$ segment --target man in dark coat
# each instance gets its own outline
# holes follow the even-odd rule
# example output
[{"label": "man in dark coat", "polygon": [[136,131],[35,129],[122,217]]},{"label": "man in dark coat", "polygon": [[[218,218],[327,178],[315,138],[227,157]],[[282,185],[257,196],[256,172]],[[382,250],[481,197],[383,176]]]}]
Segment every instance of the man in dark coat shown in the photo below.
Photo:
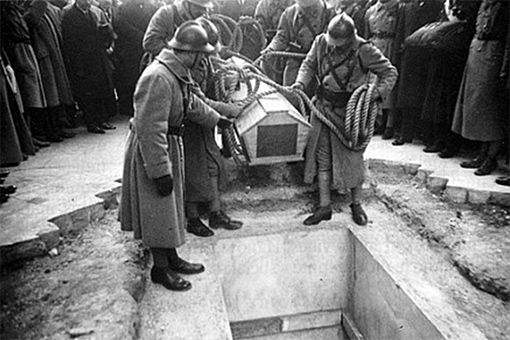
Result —
[{"label": "man in dark coat", "polygon": [[[303,89],[314,77],[318,77],[320,81],[315,103],[316,106],[340,132],[344,130],[347,103],[352,93],[359,87],[368,82],[369,72],[378,76],[377,86],[372,101],[381,100],[388,96],[397,79],[397,70],[376,47],[357,36],[353,20],[344,13],[333,18],[329,24],[327,33],[319,35],[315,40],[300,69],[294,88]],[[306,150],[304,181],[310,184],[318,176],[320,207],[304,221],[304,225],[313,225],[325,220],[331,219],[332,213],[330,191],[331,187],[340,191],[350,191],[352,199],[351,209],[354,221],[359,225],[364,225],[368,222],[366,214],[361,206],[361,193],[365,175],[363,156],[364,150],[356,151],[345,146],[331,129],[314,114],[311,118],[313,128],[310,134]]]},{"label": "man in dark coat", "polygon": [[190,69],[197,67],[204,55],[211,52],[214,48],[208,43],[206,31],[197,23],[190,21],[180,26],[169,45],[170,49],[165,48],[142,73],[135,92],[135,109],[126,146],[119,216],[122,230],[133,231],[135,238],[140,239],[151,249],[154,265],[151,271],[151,278],[154,283],[158,283],[171,290],[189,290],[192,284],[177,274],[196,274],[204,271],[204,265],[190,263],[178,257],[176,248],[185,243],[184,178],[183,122],[186,118],[209,128],[229,122],[221,118],[219,114],[191,93],[192,80]]},{"label": "man in dark coat", "polygon": [[498,81],[503,67],[503,58],[508,30],[510,11],[510,2],[501,0],[484,0],[480,6],[477,19],[475,36],[472,41],[457,101],[452,127],[452,131],[467,139],[482,142],[481,150],[474,159],[461,163],[461,167],[477,169],[474,175],[483,176],[492,173],[497,167],[497,157],[507,133],[505,129],[508,118],[508,104],[506,100],[504,84]]},{"label": "man in dark coat", "polygon": [[47,120],[45,125],[47,126],[46,137],[49,141],[60,141],[64,138],[69,138],[75,135],[65,131],[64,132],[62,123],[65,119],[65,107],[74,106],[74,99],[71,90],[71,85],[65,67],[64,59],[62,53],[61,10],[45,0],[36,0],[32,2],[28,11],[25,15],[25,19],[30,29],[31,38],[34,50],[38,60],[39,67],[41,72],[44,89],[47,102],[46,115]]},{"label": "man in dark coat", "polygon": [[156,6],[144,0],[129,0],[124,2],[119,6],[118,15],[113,17],[113,25],[118,37],[115,44],[115,57],[117,62],[116,66],[115,75],[119,106],[119,111],[121,114],[133,116],[133,95],[139,74],[139,66],[144,52],[142,47],[143,37],[151,18],[157,10]]},{"label": "man in dark coat", "polygon": [[[424,92],[428,61],[424,60],[426,54],[421,51],[416,51],[411,48],[404,49],[404,43],[405,39],[418,29],[426,24],[433,22],[438,21],[443,7],[442,0],[404,0],[399,9],[399,19],[396,32],[395,43],[395,53],[393,63],[398,68],[400,76],[398,82],[395,93],[396,96],[394,104],[394,124],[398,136],[392,145],[399,146],[412,141],[415,131],[418,127],[420,122],[421,105],[417,104],[420,100],[415,100],[416,95],[408,98],[397,98],[401,94],[405,96],[416,88],[418,92]],[[416,106],[401,106],[407,103],[415,104]]]},{"label": "man in dark coat", "polygon": [[115,105],[111,66],[99,31],[97,17],[91,11],[91,0],[76,0],[76,3],[64,11],[62,21],[63,49],[67,63],[73,94],[83,112],[88,131],[92,133],[105,133],[105,129],[112,129],[116,128],[107,122],[109,116]]}]

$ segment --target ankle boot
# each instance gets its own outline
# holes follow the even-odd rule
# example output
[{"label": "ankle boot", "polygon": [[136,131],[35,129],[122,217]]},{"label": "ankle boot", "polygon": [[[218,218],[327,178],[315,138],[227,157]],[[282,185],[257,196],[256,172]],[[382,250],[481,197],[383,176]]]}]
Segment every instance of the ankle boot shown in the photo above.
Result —
[{"label": "ankle boot", "polygon": [[220,210],[218,211],[214,211],[209,213],[209,227],[213,229],[218,229],[222,228],[228,230],[236,230],[241,228],[243,224],[242,221],[232,220],[224,211]]},{"label": "ankle boot", "polygon": [[328,207],[320,207],[315,211],[313,215],[309,216],[303,223],[305,225],[315,225],[319,223],[324,220],[331,220],[332,215],[332,211],[331,206],[326,206]]},{"label": "ankle boot", "polygon": [[497,160],[493,158],[487,158],[480,168],[479,168],[473,173],[477,176],[483,176],[491,174],[498,166]]},{"label": "ankle boot", "polygon": [[170,260],[169,261],[169,268],[173,271],[182,274],[192,275],[201,273],[205,271],[205,267],[201,264],[188,262],[178,257],[176,259]]},{"label": "ankle boot", "polygon": [[368,220],[367,216],[361,205],[362,204],[356,203],[350,205],[353,218],[354,222],[359,225],[363,226],[367,224]]},{"label": "ankle boot", "polygon": [[0,194],[5,194],[10,195],[15,193],[17,189],[18,188],[14,185],[9,185],[3,186],[5,185],[0,185]]},{"label": "ankle boot", "polygon": [[153,283],[161,284],[167,289],[175,291],[184,291],[188,290],[192,287],[190,282],[184,279],[170,269],[168,268],[153,267],[151,270],[151,279]]},{"label": "ankle boot", "polygon": [[484,155],[480,155],[468,161],[461,162],[460,165],[462,168],[471,169],[476,169],[481,167],[484,163],[486,159],[486,156]]},{"label": "ankle boot", "polygon": [[189,218],[187,222],[187,228],[186,228],[188,232],[201,237],[208,237],[214,235],[214,232],[210,229],[198,218]]}]

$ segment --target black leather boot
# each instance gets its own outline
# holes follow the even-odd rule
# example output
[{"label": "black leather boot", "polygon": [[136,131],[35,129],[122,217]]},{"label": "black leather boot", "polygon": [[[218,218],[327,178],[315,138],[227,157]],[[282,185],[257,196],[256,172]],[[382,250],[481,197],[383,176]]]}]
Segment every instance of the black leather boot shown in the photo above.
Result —
[{"label": "black leather boot", "polygon": [[184,279],[170,269],[168,268],[153,267],[151,270],[151,279],[153,283],[161,284],[167,289],[175,291],[184,291],[188,290],[192,287],[190,282]]},{"label": "black leather boot", "polygon": [[241,221],[233,220],[228,216],[221,210],[218,211],[210,212],[209,217],[209,227],[213,229],[217,229],[222,228],[228,230],[236,230],[241,228],[243,224]]},{"label": "black leather boot", "polygon": [[215,234],[214,233],[211,229],[210,229],[198,218],[189,218],[187,222],[187,228],[186,228],[188,232],[201,237],[209,237]]},{"label": "black leather boot", "polygon": [[5,194],[10,195],[15,193],[17,189],[18,188],[14,185],[0,185],[0,192],[1,194]]},{"label": "black leather boot", "polygon": [[181,274],[186,274],[188,275],[197,274],[201,273],[205,271],[205,267],[201,264],[196,263],[198,264],[188,262],[180,258],[176,258],[178,259],[173,259],[169,264],[169,268],[174,271]]},{"label": "black leather boot", "polygon": [[477,176],[483,176],[491,174],[498,166],[497,160],[493,158],[487,158],[485,161],[474,173]]},{"label": "black leather boot", "polygon": [[352,204],[350,205],[353,218],[353,219],[355,223],[362,226],[367,224],[368,220],[367,216],[361,205],[362,204],[357,203],[356,204]]},{"label": "black leather boot", "polygon": [[468,161],[461,162],[460,165],[463,168],[472,169],[476,169],[481,167],[484,163],[486,159],[486,156],[484,155],[480,155]]},{"label": "black leather boot", "polygon": [[324,220],[331,220],[332,215],[332,211],[331,206],[326,206],[328,207],[320,207],[315,211],[313,215],[309,216],[303,223],[305,225],[315,225],[319,223]]}]

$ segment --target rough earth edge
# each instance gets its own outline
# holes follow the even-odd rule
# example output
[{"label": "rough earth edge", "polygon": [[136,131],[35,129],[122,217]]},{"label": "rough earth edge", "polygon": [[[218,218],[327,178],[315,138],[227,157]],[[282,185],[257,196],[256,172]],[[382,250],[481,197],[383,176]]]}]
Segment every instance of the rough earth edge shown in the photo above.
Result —
[{"label": "rough earth edge", "polygon": [[[131,234],[121,232],[116,217],[116,210],[109,210],[104,220],[96,222],[77,234],[66,236],[60,244],[60,256],[40,258],[2,269],[1,286],[1,338],[16,340],[49,339],[136,339],[138,323],[137,302],[141,299],[146,282],[148,254],[140,244],[132,240]],[[425,189],[422,183],[403,173],[391,171],[372,174],[367,184],[367,205],[386,211],[387,207],[397,212],[397,216],[406,220],[396,233],[393,229],[380,230],[387,234],[411,233],[410,237],[427,240],[434,250],[443,254],[446,259],[458,259],[457,264],[467,263],[466,267],[475,275],[489,272],[484,268],[502,264],[508,265],[504,260],[510,247],[500,241],[509,239],[507,224],[501,225],[498,221],[507,219],[508,211],[499,209],[496,215],[490,210],[478,209],[471,212],[472,207],[467,205],[461,206],[463,210],[454,210],[454,215],[467,225],[446,223],[451,217],[448,204]],[[230,210],[278,211],[290,207],[301,206],[303,217],[313,210],[313,202],[317,202],[317,192],[299,185],[288,185],[300,179],[301,168],[284,166],[277,171],[258,171],[259,176],[255,176],[246,169],[246,179],[234,183],[231,191],[223,196]],[[476,325],[492,340],[504,339],[510,331],[510,321],[505,321],[510,310],[508,304],[489,296],[461,291],[453,285],[451,289],[453,298],[458,300],[461,311],[477,321]],[[334,195],[335,211],[348,213],[348,196]],[[491,247],[479,247],[475,253],[471,245],[477,240],[486,240]],[[475,270],[468,262],[461,262],[463,258],[478,260],[480,267]],[[479,255],[493,248],[503,250],[494,254],[495,258]],[[382,206],[374,196],[381,199],[387,206]],[[443,210],[443,214],[429,213],[436,210]],[[423,203],[429,204],[427,209],[423,208]],[[427,273],[433,277],[437,273]]]},{"label": "rough earth edge", "polygon": [[492,294],[504,301],[510,301],[510,208],[487,204],[479,205],[455,203],[426,189],[423,182],[417,178],[400,173],[397,167],[386,172],[378,171],[375,176],[380,184],[376,186],[375,194],[390,210],[406,221],[409,227],[414,230],[424,239],[447,250],[449,259],[458,269],[475,287]]},{"label": "rough earth edge", "polygon": [[55,340],[74,338],[120,340],[137,339],[137,333],[139,320],[138,303],[143,294],[146,278],[145,271],[149,257],[143,247],[132,239],[131,235],[121,232],[115,220],[116,210],[108,210],[104,220],[95,221],[81,231],[65,236],[60,243],[58,256],[55,248],[53,255],[28,261],[15,263],[1,270],[1,291],[0,338],[12,340],[50,339]]}]

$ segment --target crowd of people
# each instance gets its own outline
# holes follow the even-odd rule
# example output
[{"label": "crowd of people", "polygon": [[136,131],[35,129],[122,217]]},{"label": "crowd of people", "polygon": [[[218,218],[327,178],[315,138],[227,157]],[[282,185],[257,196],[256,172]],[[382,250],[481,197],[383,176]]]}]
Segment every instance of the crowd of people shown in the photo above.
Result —
[{"label": "crowd of people", "polygon": [[[240,106],[219,100],[212,93],[210,77],[222,52],[221,30],[208,18],[210,13],[219,13],[237,20],[247,16],[255,18],[263,29],[267,43],[260,52],[263,71],[275,82],[313,98],[317,114],[310,117],[312,129],[306,151],[304,179],[306,183],[319,180],[319,207],[303,223],[313,225],[332,218],[330,188],[350,193],[352,218],[356,224],[364,225],[369,221],[361,203],[361,189],[365,173],[363,155],[366,144],[357,140],[370,140],[373,131],[363,123],[353,142],[343,140],[349,100],[358,89],[366,89],[367,107],[380,109],[375,117],[375,132],[397,147],[419,138],[425,145],[424,151],[446,158],[455,156],[467,140],[479,143],[481,148],[475,158],[461,163],[462,167],[476,169],[475,175],[481,176],[493,173],[508,141],[509,131],[508,98],[509,2],[501,0],[339,0],[326,2],[322,0],[185,0],[162,2],[151,0],[127,0],[118,3],[112,0],[9,0],[0,2],[2,19],[2,107],[1,166],[14,166],[41,148],[74,136],[68,129],[76,127],[79,111],[89,133],[100,134],[115,127],[108,120],[117,114],[132,116],[125,158],[119,219],[124,230],[134,231],[152,251],[154,264],[151,275],[153,281],[173,290],[188,290],[192,285],[177,274],[195,274],[204,271],[203,265],[186,262],[177,255],[176,248],[184,243],[184,230],[202,237],[213,236],[213,229],[237,230],[243,223],[228,217],[220,202],[220,190],[223,176],[223,158],[213,136],[215,125],[225,130],[241,112]],[[497,178],[498,184],[510,186],[510,177]],[[278,52],[289,52],[290,57],[273,56]],[[208,225],[201,220],[205,213]]]}]

